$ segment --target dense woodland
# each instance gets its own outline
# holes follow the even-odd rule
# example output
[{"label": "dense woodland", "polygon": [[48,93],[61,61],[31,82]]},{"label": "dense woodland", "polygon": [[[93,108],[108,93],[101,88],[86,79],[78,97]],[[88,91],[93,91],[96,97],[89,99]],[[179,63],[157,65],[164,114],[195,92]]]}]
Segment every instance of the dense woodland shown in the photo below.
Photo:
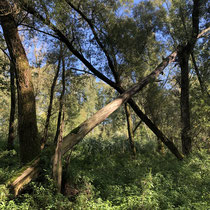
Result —
[{"label": "dense woodland", "polygon": [[205,210],[210,208],[210,98],[209,43],[210,25],[209,2],[204,0],[62,0],[0,0],[0,174],[0,209],[154,209],[192,209]]}]

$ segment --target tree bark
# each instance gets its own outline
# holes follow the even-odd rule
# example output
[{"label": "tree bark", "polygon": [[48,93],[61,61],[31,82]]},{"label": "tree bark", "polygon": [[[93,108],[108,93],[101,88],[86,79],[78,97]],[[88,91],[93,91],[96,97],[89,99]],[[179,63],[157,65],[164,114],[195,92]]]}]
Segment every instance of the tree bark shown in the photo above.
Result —
[{"label": "tree bark", "polygon": [[130,145],[132,154],[134,155],[132,156],[136,156],[136,150],[134,142],[134,139],[133,126],[131,115],[130,109],[128,104],[126,102],[125,104],[125,109],[126,115],[127,125],[129,140]]},{"label": "tree bark", "polygon": [[[36,117],[36,113],[34,92],[29,64],[22,44],[18,33],[17,26],[14,18],[12,14],[8,12],[5,16],[3,13],[0,17],[2,27],[4,35],[11,58],[15,65],[18,97],[18,128],[20,148],[20,158],[23,163],[30,161],[40,154],[40,142],[38,138],[38,133]],[[9,11],[9,3],[6,1],[0,1],[0,7],[4,9],[5,11]]]},{"label": "tree bark", "polygon": [[10,150],[14,148],[15,131],[14,125],[15,123],[15,115],[16,103],[16,99],[15,82],[15,67],[12,61],[10,61],[10,85],[11,101],[10,113],[9,130],[8,139],[8,143],[7,147],[9,151]]}]

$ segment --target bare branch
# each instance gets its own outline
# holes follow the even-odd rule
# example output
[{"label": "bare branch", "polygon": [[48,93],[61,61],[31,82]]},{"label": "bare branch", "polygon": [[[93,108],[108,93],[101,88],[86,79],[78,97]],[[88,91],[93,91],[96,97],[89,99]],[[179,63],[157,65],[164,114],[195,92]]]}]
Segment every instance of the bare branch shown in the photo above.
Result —
[{"label": "bare branch", "polygon": [[209,30],[210,32],[210,27],[207,28],[203,30],[198,34],[197,39],[202,38],[206,32],[207,33]]},{"label": "bare branch", "polygon": [[59,39],[59,37],[57,36],[42,30],[38,29],[33,26],[26,24],[21,24],[19,25],[27,27],[33,29],[34,29],[34,30],[44,34],[48,35],[57,39]]}]

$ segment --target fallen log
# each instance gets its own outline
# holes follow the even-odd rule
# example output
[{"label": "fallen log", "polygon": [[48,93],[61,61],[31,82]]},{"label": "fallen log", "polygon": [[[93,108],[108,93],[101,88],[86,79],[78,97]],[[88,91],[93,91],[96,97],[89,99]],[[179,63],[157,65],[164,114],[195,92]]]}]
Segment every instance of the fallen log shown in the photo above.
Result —
[{"label": "fallen log", "polygon": [[[155,81],[157,77],[165,68],[168,64],[174,61],[178,53],[175,51],[162,61],[154,71],[146,77],[136,84],[134,85],[114,100],[97,112],[91,117],[85,121],[76,128],[69,133],[63,140],[61,148],[61,152],[62,156],[71,149],[78,143],[94,128],[108,117],[115,111],[124,103],[141,90],[148,84]],[[36,177],[39,172],[39,166],[40,158],[36,159],[23,169],[21,175],[17,177],[8,183],[9,188],[11,189],[15,196],[17,196],[21,189],[27,184],[34,178]],[[182,160],[183,156],[178,150],[171,140],[165,139],[163,143],[167,146],[172,153],[180,160]],[[46,151],[44,149],[42,152]]]},{"label": "fallen log", "polygon": [[9,188],[10,192],[11,193],[16,197],[24,186],[28,184],[31,180],[36,178],[38,175],[40,167],[39,169],[39,167],[40,157],[39,157],[29,163],[18,171],[17,174],[6,183],[6,186]]}]

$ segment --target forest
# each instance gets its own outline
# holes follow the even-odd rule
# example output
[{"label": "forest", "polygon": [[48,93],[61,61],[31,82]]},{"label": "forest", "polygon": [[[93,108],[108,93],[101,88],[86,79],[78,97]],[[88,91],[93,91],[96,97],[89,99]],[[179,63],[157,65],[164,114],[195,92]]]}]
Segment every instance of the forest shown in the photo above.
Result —
[{"label": "forest", "polygon": [[26,209],[83,210],[87,209],[122,210],[134,209],[150,210],[161,209],[206,210],[210,208],[210,83],[209,59],[210,5],[209,0],[0,0],[0,152],[0,209]]}]

